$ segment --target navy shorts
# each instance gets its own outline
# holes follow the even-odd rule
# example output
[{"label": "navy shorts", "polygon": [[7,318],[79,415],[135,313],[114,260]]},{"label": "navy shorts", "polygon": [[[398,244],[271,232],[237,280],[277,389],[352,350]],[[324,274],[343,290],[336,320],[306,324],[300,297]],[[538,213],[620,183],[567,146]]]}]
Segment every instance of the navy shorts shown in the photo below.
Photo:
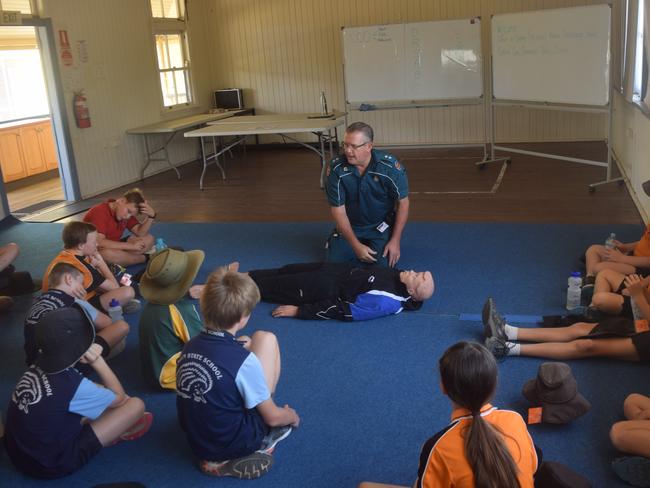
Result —
[{"label": "navy shorts", "polygon": [[68,448],[62,457],[62,461],[60,465],[47,467],[43,466],[37,461],[21,452],[15,445],[8,435],[5,440],[8,455],[13,463],[19,470],[28,475],[33,477],[45,479],[52,479],[66,476],[78,470],[83,466],[102,449],[102,445],[90,425],[86,424],[82,428],[78,436]]},{"label": "navy shorts", "polygon": [[642,332],[635,335],[631,338],[634,346],[639,356],[641,362],[650,362],[650,332]]}]

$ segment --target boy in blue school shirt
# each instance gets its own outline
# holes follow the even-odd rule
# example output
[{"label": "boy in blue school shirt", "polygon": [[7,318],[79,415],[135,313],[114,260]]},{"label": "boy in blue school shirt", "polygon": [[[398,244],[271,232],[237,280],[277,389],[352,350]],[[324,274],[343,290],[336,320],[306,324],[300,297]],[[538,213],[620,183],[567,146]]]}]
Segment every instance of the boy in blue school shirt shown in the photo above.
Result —
[{"label": "boy in blue school shirt", "polygon": [[[121,440],[133,440],[145,434],[151,425],[152,415],[144,410],[144,403],[138,398],[127,396],[120,383],[101,355],[101,346],[93,342],[95,335],[92,319],[83,307],[75,304],[48,313],[35,324],[35,337],[38,353],[35,361],[21,377],[12,395],[7,412],[7,422],[4,440],[7,453],[14,465],[25,474],[39,478],[60,478],[79,469],[104,447]],[[99,376],[102,386],[91,382],[73,367],[80,361],[89,365]]]},{"label": "boy in blue school shirt", "polygon": [[271,454],[276,443],[289,435],[292,427],[298,427],[300,419],[295,410],[288,406],[278,407],[272,399],[280,374],[280,352],[276,337],[271,332],[257,331],[250,338],[246,336],[234,337],[238,332],[245,327],[255,306],[260,298],[259,290],[251,278],[232,269],[221,268],[210,275],[202,291],[200,303],[206,329],[186,344],[178,361],[176,381],[178,419],[193,452],[200,461],[200,468],[204,473],[217,476],[232,476],[244,479],[255,479],[267,472],[273,461]]}]

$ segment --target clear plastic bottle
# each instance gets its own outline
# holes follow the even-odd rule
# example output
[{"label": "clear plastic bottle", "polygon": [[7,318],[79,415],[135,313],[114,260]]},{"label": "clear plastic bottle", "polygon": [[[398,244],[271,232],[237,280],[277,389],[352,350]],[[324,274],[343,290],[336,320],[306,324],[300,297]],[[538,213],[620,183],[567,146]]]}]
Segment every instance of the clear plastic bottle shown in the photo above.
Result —
[{"label": "clear plastic bottle", "polygon": [[615,243],[616,237],[615,233],[611,233],[609,237],[606,239],[605,243],[605,247],[608,249],[613,249],[616,247]]},{"label": "clear plastic bottle", "polygon": [[112,299],[109,304],[107,312],[113,323],[119,320],[123,320],[123,311],[121,305],[117,299]]},{"label": "clear plastic bottle", "polygon": [[158,239],[157,237],[155,244],[155,248],[156,252],[158,252],[168,247],[163,239],[164,238],[159,237]]},{"label": "clear plastic bottle", "polygon": [[581,288],[582,280],[580,272],[572,272],[568,279],[568,283],[566,305],[567,310],[572,310],[580,306],[581,298]]}]

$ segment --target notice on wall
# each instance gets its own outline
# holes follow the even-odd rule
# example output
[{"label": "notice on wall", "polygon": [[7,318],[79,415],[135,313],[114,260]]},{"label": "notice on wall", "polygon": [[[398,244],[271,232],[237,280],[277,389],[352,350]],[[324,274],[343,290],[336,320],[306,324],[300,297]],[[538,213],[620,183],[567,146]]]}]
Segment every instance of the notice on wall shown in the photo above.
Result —
[{"label": "notice on wall", "polygon": [[74,62],[72,54],[68,37],[68,34],[66,30],[59,30],[59,36],[60,56],[62,64],[66,67],[70,67],[73,66]]}]

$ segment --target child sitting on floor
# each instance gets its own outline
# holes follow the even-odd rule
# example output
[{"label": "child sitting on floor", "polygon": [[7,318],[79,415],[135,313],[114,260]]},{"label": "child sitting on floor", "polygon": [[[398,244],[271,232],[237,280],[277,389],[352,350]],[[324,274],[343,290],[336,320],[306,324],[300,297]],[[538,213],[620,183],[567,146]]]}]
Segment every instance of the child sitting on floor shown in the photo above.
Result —
[{"label": "child sitting on floor", "polygon": [[635,393],[627,396],[623,406],[626,420],[615,423],[610,430],[610,438],[615,448],[625,453],[634,455],[616,459],[611,465],[618,476],[633,486],[648,486],[650,482],[650,397]]},{"label": "child sitting on floor", "polygon": [[270,332],[256,331],[251,338],[235,335],[245,327],[260,296],[256,285],[249,276],[223,268],[210,275],[203,289],[200,301],[206,329],[187,343],[177,363],[177,411],[180,424],[196,457],[200,460],[200,469],[207,474],[251,479],[259,477],[268,471],[273,461],[271,454],[276,443],[288,436],[292,427],[298,427],[300,419],[295,410],[286,405],[280,409],[272,398],[280,376],[280,352],[276,336]]},{"label": "child sitting on floor", "polygon": [[[76,304],[47,313],[35,326],[35,338],[39,353],[34,364],[22,375],[12,395],[7,412],[7,422],[4,440],[7,453],[14,465],[25,474],[40,478],[56,478],[68,475],[79,469],[103,448],[121,440],[133,440],[145,434],[151,425],[152,415],[144,410],[144,404],[141,399],[127,396],[119,381],[101,356],[100,346],[93,343],[95,336],[93,322],[84,309]],[[103,387],[88,380],[74,367],[79,361],[89,365],[99,377]]]},{"label": "child sitting on floor", "polygon": [[140,302],[134,298],[135,294],[133,287],[120,285],[97,249],[97,230],[93,225],[83,222],[76,221],[66,224],[62,232],[62,239],[65,247],[51,262],[48,266],[43,280],[42,291],[46,292],[49,288],[48,276],[55,265],[62,262],[72,265],[83,274],[83,284],[86,291],[84,299],[103,312],[107,312],[111,301],[115,299],[122,305],[125,313],[132,313],[138,311],[140,307]]},{"label": "child sitting on floor", "polygon": [[[439,364],[441,389],[453,405],[452,421],[448,426],[426,441],[421,450],[417,479],[414,485],[420,488],[454,487],[459,488],[520,488],[533,487],[533,478],[538,466],[537,452],[523,420],[519,414],[513,411],[498,409],[489,404],[497,387],[498,368],[492,355],[480,344],[469,342],[459,342],[448,349],[440,359]],[[364,482],[358,488],[400,488],[393,485]]]},{"label": "child sitting on floor", "polygon": [[[127,266],[146,262],[146,253],[153,248],[156,239],[149,233],[157,213],[145,199],[141,191],[136,188],[128,191],[120,198],[108,200],[91,208],[84,217],[84,221],[93,224],[98,230],[98,239],[99,251],[107,263]],[[126,229],[131,233],[126,237],[122,236]],[[136,219],[138,215],[142,216],[142,221]]]},{"label": "child sitting on floor", "polygon": [[196,276],[204,259],[204,251],[196,250],[183,252],[167,248],[152,256],[140,281],[140,292],[147,301],[141,313],[139,324],[139,335],[140,357],[144,375],[149,384],[154,385],[160,388],[176,390],[176,364],[184,345],[193,337],[199,334],[203,328],[203,324],[193,302],[186,297],[188,290]]},{"label": "child sitting on floor", "polygon": [[27,314],[24,326],[25,349],[27,366],[32,365],[37,356],[38,352],[35,339],[35,326],[49,312],[76,304],[84,308],[93,322],[96,330],[95,342],[102,347],[101,353],[104,358],[109,356],[113,357],[124,349],[126,337],[129,331],[129,325],[123,320],[112,322],[109,316],[99,311],[89,303],[82,299],[87,294],[83,284],[83,275],[77,268],[69,264],[60,262],[53,267],[48,276],[49,289],[37,298]]},{"label": "child sitting on floor", "polygon": [[604,318],[597,323],[578,322],[568,327],[534,328],[510,326],[498,313],[492,299],[488,297],[483,312],[485,346],[498,358],[509,356],[532,356],[559,360],[576,359],[591,357],[603,357],[633,361],[650,362],[650,329],[648,323],[650,316],[650,306],[643,291],[650,283],[650,277],[642,278],[638,275],[630,275],[625,278],[625,285],[642,316],[636,319],[620,316]]}]

